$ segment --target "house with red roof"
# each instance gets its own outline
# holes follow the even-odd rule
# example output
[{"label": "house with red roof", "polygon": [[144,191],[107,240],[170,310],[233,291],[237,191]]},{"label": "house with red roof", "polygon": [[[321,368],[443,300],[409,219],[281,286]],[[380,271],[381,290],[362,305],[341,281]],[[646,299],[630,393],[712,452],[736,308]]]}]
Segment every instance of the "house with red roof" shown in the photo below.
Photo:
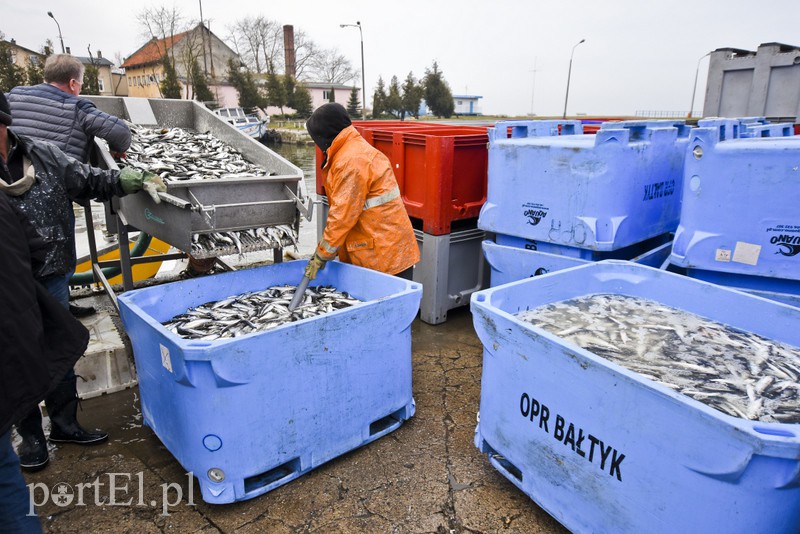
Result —
[{"label": "house with red roof", "polygon": [[134,97],[161,98],[160,84],[164,77],[163,57],[167,54],[174,58],[178,79],[181,85],[182,98],[193,99],[194,95],[188,74],[194,60],[206,74],[210,90],[215,94],[216,104],[222,107],[236,106],[238,99],[235,89],[227,81],[228,60],[232,59],[238,63],[240,60],[239,55],[201,23],[190,30],[160,39],[153,38],[126,59],[121,67],[125,69],[129,96]]}]

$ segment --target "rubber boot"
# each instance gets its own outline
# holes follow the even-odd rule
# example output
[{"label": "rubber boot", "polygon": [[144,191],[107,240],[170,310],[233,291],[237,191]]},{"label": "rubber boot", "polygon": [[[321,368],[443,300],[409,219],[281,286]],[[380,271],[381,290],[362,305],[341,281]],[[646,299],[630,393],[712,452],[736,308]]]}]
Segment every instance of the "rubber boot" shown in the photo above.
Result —
[{"label": "rubber boot", "polygon": [[72,304],[69,304],[69,311],[73,316],[78,318],[90,316],[96,313],[96,309],[93,306],[85,307]]},{"label": "rubber boot", "polygon": [[22,420],[17,423],[16,428],[17,432],[23,440],[17,450],[20,462],[20,466],[24,470],[32,472],[41,470],[49,463],[49,457],[47,444],[42,426],[42,417],[39,407],[35,406]]},{"label": "rubber boot", "polygon": [[49,440],[56,443],[73,443],[87,445],[103,442],[108,439],[108,434],[100,430],[88,431],[79,424],[76,417],[79,401],[76,389],[76,378],[72,372],[71,375],[64,379],[59,385],[45,400],[51,423],[51,429]]}]

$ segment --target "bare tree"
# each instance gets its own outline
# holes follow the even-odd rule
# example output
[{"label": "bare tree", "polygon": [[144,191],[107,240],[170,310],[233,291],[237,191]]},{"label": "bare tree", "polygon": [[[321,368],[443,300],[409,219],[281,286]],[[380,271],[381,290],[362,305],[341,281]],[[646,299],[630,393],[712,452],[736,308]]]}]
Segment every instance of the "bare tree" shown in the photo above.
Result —
[{"label": "bare tree", "polygon": [[[136,15],[137,20],[142,29],[142,36],[147,39],[164,40],[174,38],[175,35],[182,32],[187,27],[183,15],[174,6],[170,9],[162,6],[145,8]],[[166,43],[162,41],[159,45],[159,52],[163,55],[167,53]]]},{"label": "bare tree", "polygon": [[246,17],[238,20],[228,28],[229,34],[229,40],[246,65],[253,71],[259,74],[269,70],[270,63],[279,68],[283,63],[283,35],[281,23],[261,16],[256,17]]},{"label": "bare tree", "polygon": [[318,47],[307,35],[304,31],[300,30],[295,32],[295,70],[297,79],[310,81],[313,61],[318,51]]},{"label": "bare tree", "polygon": [[[285,72],[285,62],[282,23],[259,16],[249,16],[238,20],[228,28],[228,40],[232,47],[240,56],[244,64],[256,74]],[[358,77],[360,72],[353,69],[352,64],[337,49],[322,49],[301,30],[294,32],[295,60],[295,78],[299,80],[333,83],[346,83]]]},{"label": "bare tree", "polygon": [[315,54],[311,62],[311,73],[316,81],[322,82],[343,84],[351,81],[357,77],[359,73],[353,69],[351,62],[336,48],[322,50]]},{"label": "bare tree", "polygon": [[[174,68],[175,64],[174,48],[169,48],[173,44],[175,35],[181,33],[186,28],[183,16],[174,5],[171,9],[162,6],[145,8],[135,16],[142,30],[141,36],[154,42],[162,58],[166,57],[168,49],[172,52],[169,58]],[[156,69],[152,66],[150,75],[155,77]],[[161,85],[157,84],[159,94],[163,97]]]}]

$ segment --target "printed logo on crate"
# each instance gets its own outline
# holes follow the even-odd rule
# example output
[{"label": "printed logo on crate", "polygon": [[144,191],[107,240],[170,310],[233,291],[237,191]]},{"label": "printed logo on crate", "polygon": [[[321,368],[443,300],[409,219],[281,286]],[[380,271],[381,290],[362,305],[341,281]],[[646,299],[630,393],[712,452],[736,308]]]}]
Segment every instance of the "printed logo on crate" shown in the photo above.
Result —
[{"label": "printed logo on crate", "polygon": [[775,254],[779,254],[783,256],[792,257],[800,255],[800,225],[786,225],[780,224],[767,228],[767,232],[770,244],[775,245]]},{"label": "printed logo on crate", "polygon": [[644,185],[644,194],[643,201],[648,201],[673,195],[675,192],[675,180],[666,180]]},{"label": "printed logo on crate", "polygon": [[548,434],[588,462],[596,465],[599,469],[618,481],[622,481],[621,465],[626,455],[596,436],[571,422],[565,417],[559,414],[527,393],[523,392],[520,397],[519,412],[524,419],[529,420],[533,427]]},{"label": "printed logo on crate", "polygon": [[523,205],[523,214],[527,219],[526,223],[534,226],[538,225],[546,216],[549,210],[549,208],[541,204],[535,203],[527,203]]}]

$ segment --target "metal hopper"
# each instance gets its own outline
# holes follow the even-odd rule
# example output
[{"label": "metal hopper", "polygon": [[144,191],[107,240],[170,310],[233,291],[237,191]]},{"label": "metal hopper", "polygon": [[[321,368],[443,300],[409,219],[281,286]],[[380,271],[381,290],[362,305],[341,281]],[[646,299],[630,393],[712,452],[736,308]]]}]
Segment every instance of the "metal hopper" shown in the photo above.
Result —
[{"label": "metal hopper", "polygon": [[[162,194],[162,204],[156,204],[145,194],[131,195],[118,199],[118,211],[130,225],[171,244],[182,251],[191,252],[192,234],[238,230],[277,225],[298,226],[298,204],[305,193],[300,169],[256,141],[246,136],[195,101],[110,97],[91,97],[92,101],[103,111],[126,119],[135,124],[164,128],[178,127],[199,132],[207,132],[241,152],[246,159],[267,171],[271,176],[170,181],[168,194]],[[116,165],[108,154],[103,154],[107,166]]]},{"label": "metal hopper", "polygon": [[[168,193],[160,193],[162,202],[156,205],[147,194],[142,192],[114,200],[113,209],[123,223],[120,230],[129,225],[198,258],[219,256],[236,253],[232,247],[223,247],[200,253],[192,252],[192,235],[197,234],[232,231],[281,225],[286,225],[298,230],[300,212],[310,219],[310,198],[308,207],[302,204],[306,194],[301,170],[257,141],[243,134],[195,101],[91,96],[90,100],[102,111],[125,119],[134,124],[155,128],[181,128],[200,133],[209,133],[240,152],[245,159],[265,170],[268,176],[260,176],[212,179],[170,180]],[[276,248],[265,241],[242,242],[242,252]],[[116,162],[101,145],[98,162],[101,167],[116,168]],[[290,242],[282,242],[276,250],[276,261],[280,261],[280,249]],[[109,229],[115,231],[115,221],[108,220]],[[123,250],[122,267],[125,278],[125,255]],[[125,289],[132,289],[132,282],[125,282]]]}]

